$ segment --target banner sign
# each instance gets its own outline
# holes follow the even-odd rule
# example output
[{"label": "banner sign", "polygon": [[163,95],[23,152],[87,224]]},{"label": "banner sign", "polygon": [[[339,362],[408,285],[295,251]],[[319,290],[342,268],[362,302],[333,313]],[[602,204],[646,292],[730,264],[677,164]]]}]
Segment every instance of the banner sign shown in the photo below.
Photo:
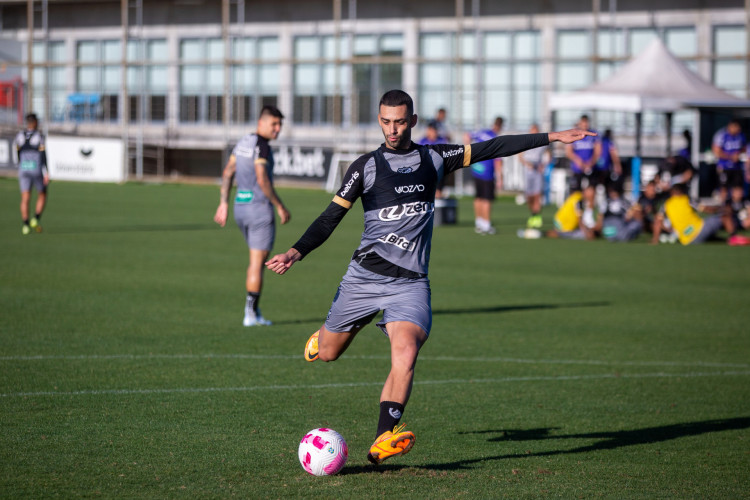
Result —
[{"label": "banner sign", "polygon": [[16,155],[14,149],[13,142],[14,138],[0,138],[0,168],[17,168],[16,161]]},{"label": "banner sign", "polygon": [[122,140],[116,139],[77,137],[49,136],[46,142],[47,160],[50,177],[54,180],[62,180],[96,182],[124,182],[126,177],[123,165],[123,147]]},{"label": "banner sign", "polygon": [[274,159],[274,168],[273,172],[274,178],[282,178],[292,180],[325,182],[331,167],[331,161],[333,157],[333,150],[329,148],[313,147],[283,146],[273,149]]}]

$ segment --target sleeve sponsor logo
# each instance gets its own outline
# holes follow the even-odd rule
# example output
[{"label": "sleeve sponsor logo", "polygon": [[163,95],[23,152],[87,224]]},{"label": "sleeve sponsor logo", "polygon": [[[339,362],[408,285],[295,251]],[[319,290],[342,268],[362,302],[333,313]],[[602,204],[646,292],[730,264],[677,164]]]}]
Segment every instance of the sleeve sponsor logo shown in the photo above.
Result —
[{"label": "sleeve sponsor logo", "polygon": [[378,241],[396,246],[406,251],[412,252],[416,248],[416,243],[409,240],[394,233],[390,233],[387,235],[381,236]]},{"label": "sleeve sponsor logo", "polygon": [[442,156],[444,159],[459,155],[462,155],[464,152],[464,147],[460,147],[452,150],[447,150],[442,152]]},{"label": "sleeve sponsor logo", "polygon": [[359,172],[354,171],[351,177],[344,187],[344,189],[340,192],[339,196],[344,198],[349,191],[353,185],[355,181],[359,178]]},{"label": "sleeve sponsor logo", "polygon": [[235,156],[251,158],[255,155],[255,151],[251,149],[244,147],[238,146],[235,150],[234,155],[235,153]]},{"label": "sleeve sponsor logo", "polygon": [[378,216],[381,221],[397,221],[404,217],[411,217],[434,212],[434,203],[428,202],[420,201],[418,202],[414,202],[382,208],[379,212]]}]

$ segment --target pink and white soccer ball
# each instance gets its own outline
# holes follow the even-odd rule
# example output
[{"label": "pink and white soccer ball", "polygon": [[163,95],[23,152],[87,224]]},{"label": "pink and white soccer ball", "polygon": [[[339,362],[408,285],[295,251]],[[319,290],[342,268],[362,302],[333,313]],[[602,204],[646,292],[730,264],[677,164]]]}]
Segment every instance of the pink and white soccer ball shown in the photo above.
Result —
[{"label": "pink and white soccer ball", "polygon": [[298,454],[301,465],[308,473],[317,476],[332,475],[338,473],[346,463],[348,456],[348,447],[343,437],[337,432],[331,429],[319,428],[310,431],[303,437],[299,445]]}]

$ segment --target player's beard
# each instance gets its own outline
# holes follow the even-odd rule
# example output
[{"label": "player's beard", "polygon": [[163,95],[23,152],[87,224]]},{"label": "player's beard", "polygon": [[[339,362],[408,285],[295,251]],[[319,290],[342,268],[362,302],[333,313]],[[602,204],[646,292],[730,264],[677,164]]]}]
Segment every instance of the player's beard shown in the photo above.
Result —
[{"label": "player's beard", "polygon": [[410,145],[411,141],[411,130],[407,129],[399,136],[392,142],[389,138],[389,134],[383,132],[386,144],[389,148],[396,149],[406,149]]}]

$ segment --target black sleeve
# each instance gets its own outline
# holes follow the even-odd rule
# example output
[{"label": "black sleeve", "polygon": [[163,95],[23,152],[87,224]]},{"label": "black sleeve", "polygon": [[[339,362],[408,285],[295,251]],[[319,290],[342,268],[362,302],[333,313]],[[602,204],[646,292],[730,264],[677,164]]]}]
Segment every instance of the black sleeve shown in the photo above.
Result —
[{"label": "black sleeve", "polygon": [[303,235],[292,247],[302,254],[302,258],[325,242],[349,210],[334,202],[331,202],[324,212],[311,224]]},{"label": "black sleeve", "polygon": [[544,133],[536,134],[506,135],[496,137],[487,141],[472,144],[470,147],[470,164],[476,163],[482,161],[502,157],[511,156],[530,149],[549,145],[549,141],[548,134]]}]

